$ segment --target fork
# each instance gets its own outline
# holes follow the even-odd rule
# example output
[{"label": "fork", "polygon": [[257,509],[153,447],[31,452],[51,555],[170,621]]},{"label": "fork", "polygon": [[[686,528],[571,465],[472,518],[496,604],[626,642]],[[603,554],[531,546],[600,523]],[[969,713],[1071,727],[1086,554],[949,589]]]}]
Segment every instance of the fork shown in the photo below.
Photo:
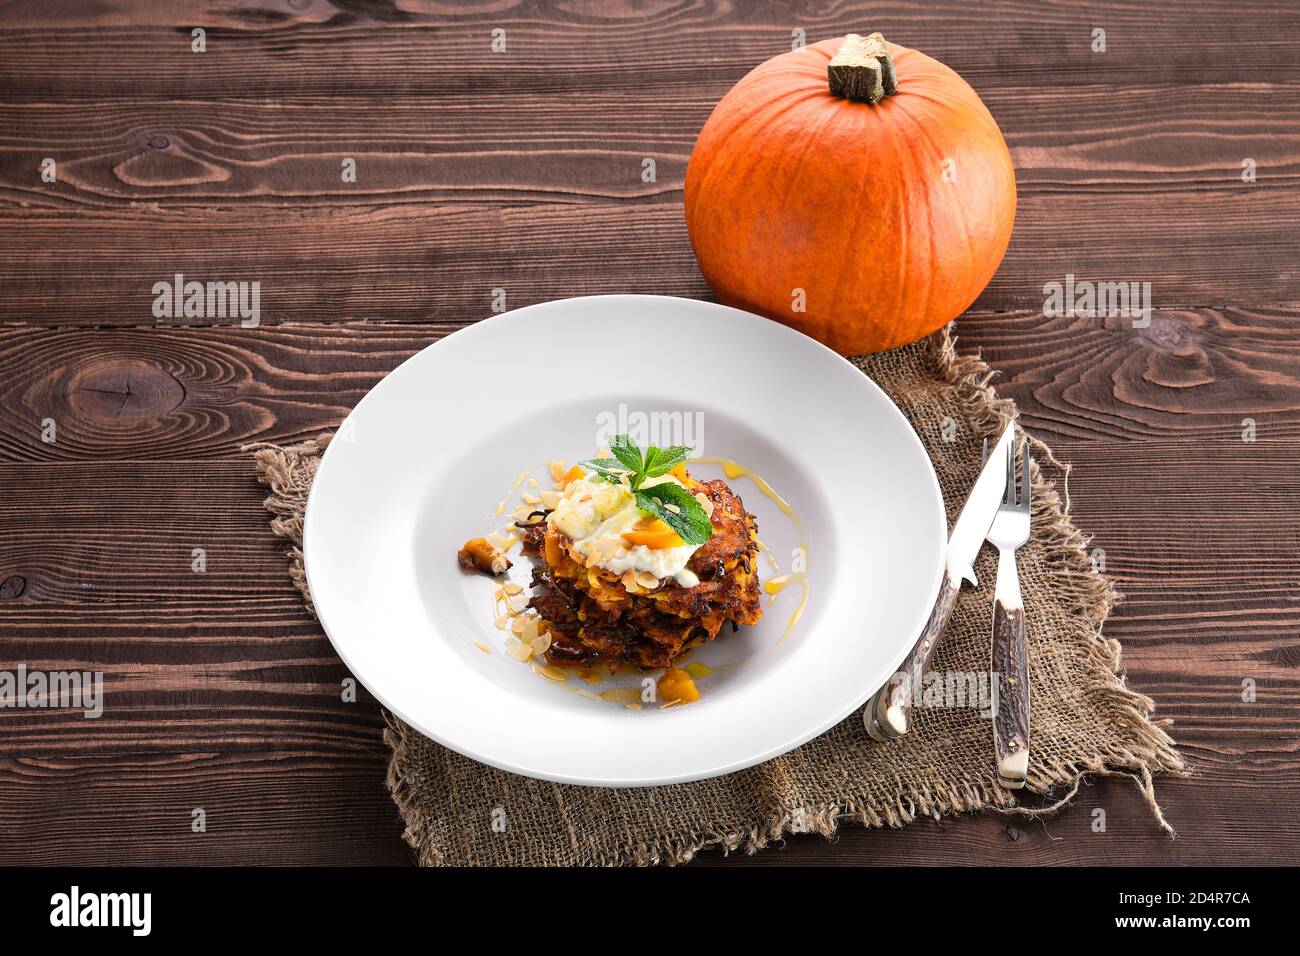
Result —
[{"label": "fork", "polygon": [[1027,541],[1030,530],[1031,482],[1027,441],[1021,443],[1022,472],[1018,490],[1016,479],[1016,444],[1008,445],[1006,493],[985,539],[999,550],[992,629],[991,672],[996,685],[993,703],[993,733],[999,783],[1010,790],[1024,787],[1029,757],[1029,728],[1030,708],[1024,610],[1017,573],[1015,551]]}]

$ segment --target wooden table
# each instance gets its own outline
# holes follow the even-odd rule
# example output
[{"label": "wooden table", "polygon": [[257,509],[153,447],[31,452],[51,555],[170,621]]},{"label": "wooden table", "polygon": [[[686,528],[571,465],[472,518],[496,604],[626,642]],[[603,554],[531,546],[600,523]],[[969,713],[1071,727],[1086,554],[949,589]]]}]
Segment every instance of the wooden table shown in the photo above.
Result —
[{"label": "wooden table", "polygon": [[[1004,128],[1021,189],[1015,235],[1001,271],[959,326],[961,349],[982,351],[1030,428],[1073,465],[1073,509],[1127,598],[1106,628],[1124,643],[1129,683],[1156,699],[1197,775],[1158,783],[1177,841],[1159,834],[1131,782],[1102,779],[1047,823],[988,815],[881,832],[848,827],[835,842],[804,836],[754,858],[754,863],[1294,863],[1300,850],[1300,516],[1300,189],[1300,8],[1288,2],[1042,3],[1031,0],[813,4],[754,2],[501,3],[482,13],[448,14],[454,3],[263,0],[114,3],[112,12],[23,0],[0,5],[0,372],[0,661],[6,667],[104,670],[110,688],[100,720],[60,711],[0,711],[0,862],[410,863],[386,788],[378,706],[339,699],[345,671],[290,583],[241,442],[291,442],[333,427],[375,382],[414,351],[489,313],[494,289],[505,289],[509,307],[598,292],[708,296],[682,224],[682,181],[694,138],[715,101],[755,63],[789,49],[796,29],[810,41],[874,29],[943,60],[970,80]],[[152,285],[173,277],[261,282],[261,324],[154,319]],[[1125,320],[1044,319],[1045,282],[1079,279],[1150,281],[1156,312],[1145,330]],[[206,52],[193,52],[192,27],[205,28]],[[206,810],[206,833],[192,832],[193,809]],[[57,182],[41,181],[44,159],[55,159]],[[1094,808],[1106,809],[1106,832],[1093,832]]]}]

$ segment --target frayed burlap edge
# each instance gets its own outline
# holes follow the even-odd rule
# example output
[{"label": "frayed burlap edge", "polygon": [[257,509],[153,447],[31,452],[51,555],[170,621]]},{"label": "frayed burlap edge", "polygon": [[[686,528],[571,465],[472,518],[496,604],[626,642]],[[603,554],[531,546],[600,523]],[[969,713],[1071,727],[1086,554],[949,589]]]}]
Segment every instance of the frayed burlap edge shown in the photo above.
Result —
[{"label": "frayed burlap edge", "polygon": [[[1155,798],[1153,774],[1186,775],[1187,767],[1165,729],[1173,721],[1153,718],[1154,700],[1128,687],[1122,671],[1120,642],[1102,637],[1101,626],[1120,597],[1110,581],[1094,569],[1087,552],[1088,538],[1070,521],[1069,466],[1058,461],[1046,442],[1026,436],[1043,461],[1057,471],[1065,497],[1034,461],[1033,492],[1049,519],[1035,531],[1045,537],[1050,551],[1061,560],[1053,572],[1074,603],[1074,613],[1096,626],[1096,639],[1088,648],[1085,692],[1107,698],[1129,733],[1126,744],[1108,743],[1082,759],[1048,761],[1032,769],[1026,785],[1032,790],[1050,795],[1045,806],[1024,806],[1012,792],[974,780],[898,793],[893,807],[864,806],[844,792],[814,812],[776,814],[748,830],[667,833],[651,844],[628,847],[595,862],[599,865],[649,865],[686,863],[704,849],[717,846],[727,853],[742,850],[751,854],[795,831],[833,837],[844,821],[871,827],[901,827],[918,818],[985,810],[1036,817],[1053,814],[1068,804],[1090,776],[1127,776],[1134,781],[1160,827],[1172,837],[1174,832]],[[253,453],[258,480],[272,491],[263,504],[273,514],[272,531],[290,541],[289,574],[314,616],[301,550],[303,513],[318,462],[331,437],[324,435],[287,447],[258,442],[240,448]],[[970,411],[973,424],[992,432],[1017,415],[1013,401],[998,397],[991,384],[996,374],[978,355],[958,355],[951,324],[922,343],[940,378],[953,388]],[[385,710],[383,740],[392,749],[386,783],[405,824],[404,837],[422,865],[439,865],[444,861],[415,803],[415,783],[401,771],[418,733]]]}]

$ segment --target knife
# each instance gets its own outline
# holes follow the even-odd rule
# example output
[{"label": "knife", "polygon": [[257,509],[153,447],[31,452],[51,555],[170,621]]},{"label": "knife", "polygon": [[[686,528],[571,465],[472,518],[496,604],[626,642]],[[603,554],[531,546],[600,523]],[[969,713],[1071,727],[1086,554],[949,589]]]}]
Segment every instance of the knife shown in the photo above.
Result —
[{"label": "knife", "polygon": [[869,734],[876,740],[890,740],[906,734],[912,727],[912,705],[914,689],[919,688],[955,603],[964,579],[977,586],[973,563],[1002,501],[1006,485],[1006,453],[1014,435],[1014,421],[1007,425],[991,451],[968,496],[949,538],[946,551],[945,574],[931,612],[918,641],[891,680],[869,700],[863,712],[863,722]]}]

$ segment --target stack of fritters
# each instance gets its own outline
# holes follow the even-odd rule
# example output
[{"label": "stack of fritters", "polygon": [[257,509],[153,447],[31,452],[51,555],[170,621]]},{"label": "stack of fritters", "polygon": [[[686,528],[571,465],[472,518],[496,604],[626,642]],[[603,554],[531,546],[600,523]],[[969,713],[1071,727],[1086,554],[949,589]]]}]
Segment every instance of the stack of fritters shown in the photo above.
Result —
[{"label": "stack of fritters", "polygon": [[756,521],[723,480],[691,483],[691,491],[705,494],[712,503],[712,537],[693,554],[687,566],[700,581],[688,589],[667,578],[652,590],[626,587],[621,577],[601,567],[588,567],[566,537],[548,528],[546,521],[520,525],[524,553],[540,560],[533,572],[534,595],[529,604],[544,619],[552,635],[549,657],[558,662],[592,663],[600,659],[614,666],[624,662],[648,669],[672,665],[689,649],[716,636],[725,622],[741,625],[755,624],[762,616],[757,568],[758,547]]}]

